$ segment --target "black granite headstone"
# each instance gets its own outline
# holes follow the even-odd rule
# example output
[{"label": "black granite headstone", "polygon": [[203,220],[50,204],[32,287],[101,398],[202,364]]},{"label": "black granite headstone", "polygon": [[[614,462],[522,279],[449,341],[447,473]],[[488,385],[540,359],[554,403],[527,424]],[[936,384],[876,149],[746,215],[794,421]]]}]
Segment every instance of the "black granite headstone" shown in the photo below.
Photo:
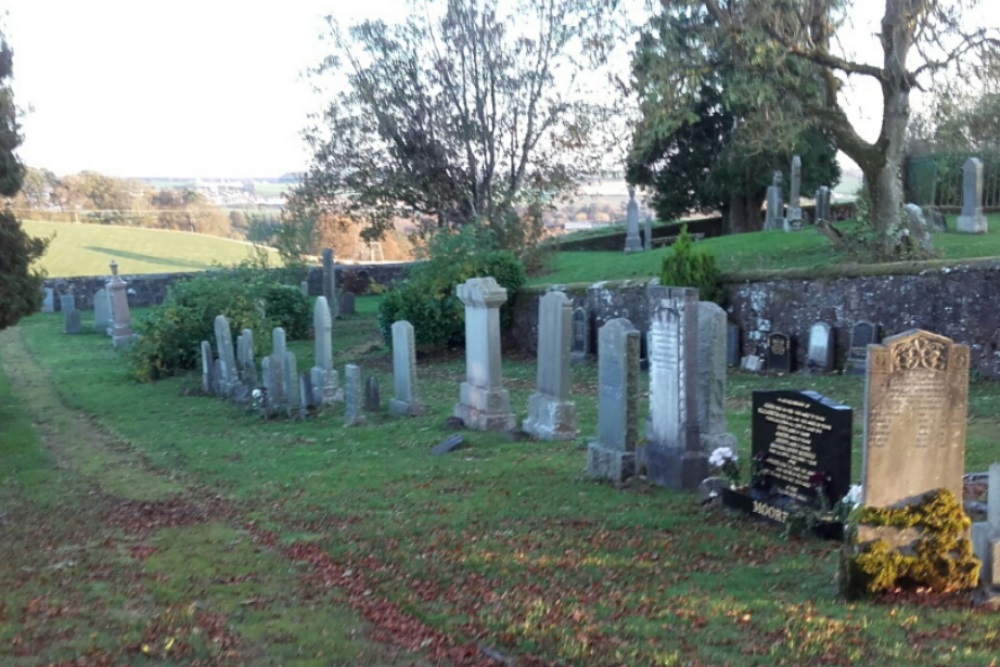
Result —
[{"label": "black granite headstone", "polygon": [[792,369],[792,359],[793,359],[791,346],[792,342],[791,337],[786,334],[778,333],[773,333],[768,335],[767,344],[767,348],[765,358],[766,370],[779,373],[789,373]]},{"label": "black granite headstone", "polygon": [[851,333],[848,357],[848,374],[855,375],[865,375],[867,370],[867,348],[869,344],[879,344],[878,326],[872,322],[865,320],[854,323]]}]

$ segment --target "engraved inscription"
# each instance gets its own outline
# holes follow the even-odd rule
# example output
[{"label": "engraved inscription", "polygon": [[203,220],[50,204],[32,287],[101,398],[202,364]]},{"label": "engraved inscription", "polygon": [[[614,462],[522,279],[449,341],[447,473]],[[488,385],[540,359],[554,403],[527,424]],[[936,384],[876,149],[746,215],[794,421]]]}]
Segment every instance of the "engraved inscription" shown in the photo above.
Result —
[{"label": "engraved inscription", "polygon": [[813,444],[815,437],[829,432],[833,428],[823,416],[810,412],[808,403],[788,398],[779,397],[774,401],[766,402],[758,408],[757,413],[775,426],[775,436],[767,450],[765,460],[767,473],[771,478],[774,490],[804,502],[810,500],[805,491],[813,485],[813,478],[818,472],[817,457]]}]

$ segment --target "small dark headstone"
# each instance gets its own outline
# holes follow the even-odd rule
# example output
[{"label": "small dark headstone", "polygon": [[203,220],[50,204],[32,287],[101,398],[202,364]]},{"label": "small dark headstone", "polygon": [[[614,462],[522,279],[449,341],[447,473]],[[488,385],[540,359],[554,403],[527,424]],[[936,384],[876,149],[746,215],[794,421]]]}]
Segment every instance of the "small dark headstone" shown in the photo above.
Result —
[{"label": "small dark headstone", "polygon": [[741,334],[739,326],[734,323],[729,323],[727,330],[727,366],[734,367],[740,365],[741,339]]},{"label": "small dark headstone", "polygon": [[589,324],[587,311],[583,308],[577,308],[573,311],[572,320],[572,330],[571,359],[573,363],[579,363],[585,361],[588,351],[589,329]]},{"label": "small dark headstone", "polygon": [[789,373],[792,369],[792,342],[791,337],[786,334],[780,333],[773,333],[768,336],[767,343],[767,347],[765,359],[766,369],[771,372],[784,373]]},{"label": "small dark headstone", "polygon": [[464,436],[460,434],[455,434],[447,438],[434,447],[431,451],[431,454],[437,456],[449,453],[460,447],[464,444]]},{"label": "small dark headstone", "polygon": [[867,349],[869,344],[879,344],[878,326],[870,321],[863,320],[856,323],[852,328],[848,358],[849,365],[848,373],[852,375],[865,375],[867,366]]},{"label": "small dark headstone", "polygon": [[367,412],[378,412],[381,408],[379,388],[377,377],[373,375],[369,375],[366,379],[365,388],[364,410]]},{"label": "small dark headstone", "polygon": [[355,306],[355,296],[353,293],[345,292],[340,295],[340,305],[339,314],[340,316],[347,315],[354,315],[356,311]]}]

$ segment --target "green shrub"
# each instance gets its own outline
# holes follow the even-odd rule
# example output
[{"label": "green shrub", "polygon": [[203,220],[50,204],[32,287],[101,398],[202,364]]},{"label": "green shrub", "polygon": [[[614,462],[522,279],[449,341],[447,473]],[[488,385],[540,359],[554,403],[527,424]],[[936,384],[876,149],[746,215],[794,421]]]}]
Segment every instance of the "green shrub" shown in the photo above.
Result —
[{"label": "green shrub", "polygon": [[387,343],[391,343],[391,324],[398,320],[407,320],[414,326],[417,344],[439,347],[462,345],[464,341],[464,307],[456,294],[456,286],[473,277],[491,276],[508,291],[508,300],[501,310],[502,326],[509,326],[512,316],[512,304],[517,293],[526,280],[524,267],[511,252],[496,249],[489,232],[474,225],[468,225],[459,232],[439,232],[428,245],[429,259],[416,267],[406,282],[384,295],[379,310],[379,325]]},{"label": "green shrub", "polygon": [[661,270],[660,284],[665,286],[694,287],[699,290],[699,300],[710,301],[722,304],[724,300],[724,293],[721,287],[721,272],[718,268],[714,255],[706,251],[695,251],[685,224],[682,228],[678,239],[671,247],[671,252],[664,257]]},{"label": "green shrub", "polygon": [[[207,272],[172,286],[163,304],[152,309],[148,315],[134,323],[139,337],[131,347],[129,357],[133,376],[141,381],[150,381],[169,376],[181,370],[196,368],[199,363],[201,341],[208,340],[215,347],[214,319],[221,314],[227,316],[234,339],[244,329],[253,329],[256,357],[268,352],[272,328],[279,326],[284,327],[290,340],[309,336],[311,318],[308,300],[295,288],[275,283],[269,272],[251,270],[243,267],[233,270]],[[263,311],[258,305],[261,300],[264,305]]]}]

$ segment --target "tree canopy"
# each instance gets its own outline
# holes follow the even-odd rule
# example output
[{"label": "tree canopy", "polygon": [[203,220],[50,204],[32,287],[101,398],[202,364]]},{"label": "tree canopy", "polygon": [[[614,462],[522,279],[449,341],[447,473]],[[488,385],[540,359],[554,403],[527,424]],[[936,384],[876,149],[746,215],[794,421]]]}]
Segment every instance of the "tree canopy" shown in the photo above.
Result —
[{"label": "tree canopy", "polygon": [[[11,326],[23,317],[37,311],[41,303],[41,286],[43,275],[30,267],[32,262],[43,255],[48,241],[29,237],[8,207],[0,212],[0,330]],[[4,36],[0,32],[0,195],[9,198],[17,194],[23,181],[24,169],[15,152],[21,142],[17,110],[10,85],[10,78],[13,72],[13,54]]]}]

